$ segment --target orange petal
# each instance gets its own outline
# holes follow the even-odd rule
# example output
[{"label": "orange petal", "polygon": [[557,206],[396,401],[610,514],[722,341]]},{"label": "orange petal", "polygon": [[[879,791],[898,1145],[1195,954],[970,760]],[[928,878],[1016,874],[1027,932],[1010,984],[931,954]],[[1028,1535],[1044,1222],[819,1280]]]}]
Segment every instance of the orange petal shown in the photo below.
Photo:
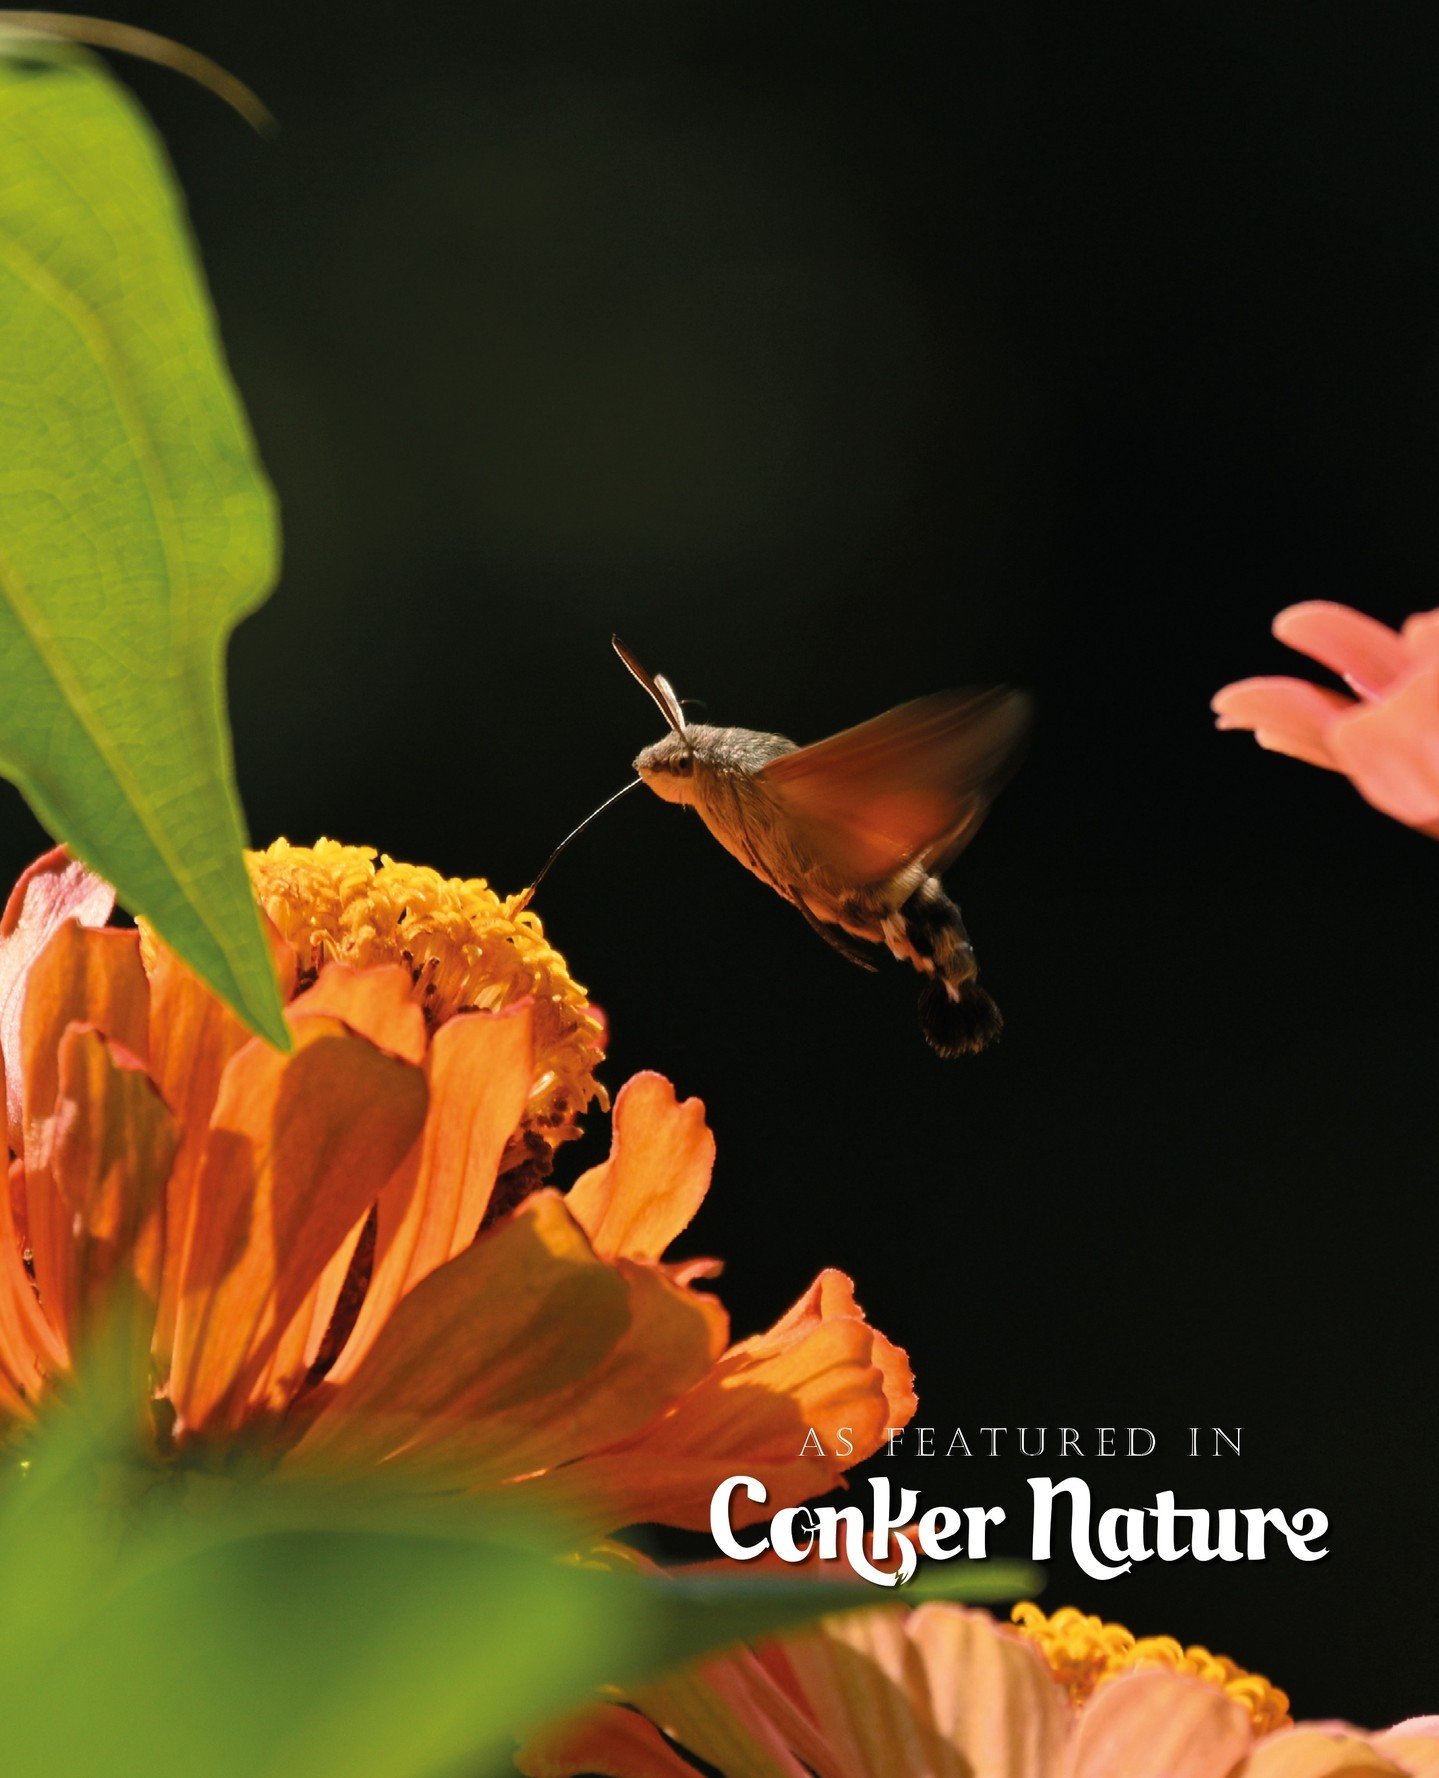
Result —
[{"label": "orange petal", "polygon": [[1251,678],[1223,687],[1210,702],[1221,730],[1252,729],[1261,746],[1326,769],[1340,770],[1330,752],[1327,737],[1333,719],[1356,707],[1352,700],[1337,692],[1289,677]]},{"label": "orange petal", "polygon": [[331,1020],[316,1016],[294,1020],[295,1048],[286,1056],[253,1039],[226,1066],[204,1153],[189,1227],[184,1233],[170,1391],[180,1426],[188,1431],[232,1429],[244,1419],[246,1397],[327,1264],[368,1209],[419,1133],[427,1104],[423,1074]]},{"label": "orange petal", "polygon": [[427,1039],[424,1013],[414,997],[413,976],[402,963],[386,963],[359,970],[331,962],[321,970],[315,983],[289,1005],[290,1017],[317,1013],[335,1018],[376,1045],[416,1065],[424,1060]]},{"label": "orange petal", "polygon": [[685,1261],[665,1264],[664,1269],[675,1284],[686,1285],[715,1279],[722,1275],[725,1263],[717,1258],[698,1257]]},{"label": "orange petal", "polygon": [[138,1295],[142,1311],[152,1316],[159,1287],[164,1235],[165,1189],[180,1133],[151,1080],[134,1059],[92,1027],[71,1025],[61,1039],[51,1172],[59,1195],[71,1214],[64,1251],[50,1260],[49,1275],[64,1281],[61,1295],[46,1300],[49,1316],[74,1350],[82,1322],[92,1325],[103,1313],[111,1287],[122,1275]]},{"label": "orange petal", "polygon": [[4,1371],[0,1368],[0,1417],[6,1420],[23,1419],[29,1416],[29,1405],[27,1399]]},{"label": "orange petal", "polygon": [[1192,1778],[1227,1778],[1255,1742],[1247,1712],[1217,1689],[1163,1670],[1126,1675],[1102,1686],[1081,1713],[1073,1766],[1073,1778]]},{"label": "orange petal", "polygon": [[[404,964],[388,963],[361,970],[332,962],[322,969],[315,984],[291,1002],[287,1015],[293,1020],[320,1015],[340,1020],[351,1032],[410,1063],[421,1064],[426,1056],[427,1035],[423,1012],[413,996],[413,977]],[[369,1212],[368,1207],[320,1274],[250,1390],[250,1401],[278,1409],[290,1400],[305,1381],[322,1348],[344,1289]],[[380,1195],[380,1204],[398,1179],[414,1179],[408,1155]],[[426,1125],[434,1109],[432,1096]]]},{"label": "orange petal", "polygon": [[354,1224],[306,1296],[247,1391],[247,1406],[279,1412],[299,1393],[321,1351],[355,1259],[356,1252],[371,1211],[367,1210]]},{"label": "orange petal", "polygon": [[375,1259],[371,1279],[357,1323],[330,1377],[337,1384],[353,1373],[368,1351],[399,1299],[432,1271],[468,1247],[478,1231],[491,1197],[504,1147],[521,1120],[534,1076],[531,1003],[525,1000],[499,1013],[474,1012],[454,1015],[436,1033],[426,1063],[430,1102],[420,1149],[412,1165],[388,1185],[379,1202]]},{"label": "orange petal", "polygon": [[623,1336],[628,1320],[625,1285],[612,1269],[600,1263],[555,1194],[543,1191],[447,1265],[434,1272],[396,1306],[381,1336],[351,1379],[335,1391],[296,1453],[297,1459],[375,1462],[403,1451],[476,1446],[489,1471],[509,1469],[505,1455],[490,1448],[492,1426],[508,1412],[523,1417],[535,1404],[589,1372]]},{"label": "orange petal", "polygon": [[[740,1471],[764,1481],[769,1497],[765,1504],[735,1500],[735,1523],[747,1523],[831,1489],[844,1471],[877,1449],[893,1420],[882,1371],[874,1360],[876,1333],[858,1316],[825,1320],[811,1314],[797,1320],[794,1309],[772,1331],[731,1348],[671,1410],[630,1439],[582,1460],[562,1479],[611,1528],[652,1520],[689,1529],[706,1529],[712,1491],[724,1479]],[[802,1450],[811,1427],[818,1433],[824,1453]]]},{"label": "orange petal", "polygon": [[[744,1650],[679,1672],[643,1687],[635,1696],[643,1709],[671,1737],[729,1778],[807,1778],[811,1770],[821,1778],[865,1778],[861,1769],[838,1765],[831,1757],[828,1740],[779,1691],[753,1656]],[[894,1761],[883,1770],[910,1770]],[[802,1746],[806,1763],[796,1755]]]},{"label": "orange petal", "polygon": [[1343,1731],[1300,1727],[1264,1738],[1243,1768],[1242,1778],[1413,1778],[1408,1766],[1395,1763],[1376,1750],[1368,1737]]},{"label": "orange petal", "polygon": [[624,1282],[630,1325],[595,1367],[546,1399],[543,1412],[531,1426],[506,1430],[509,1474],[534,1477],[543,1470],[552,1473],[536,1485],[577,1519],[585,1516],[589,1505],[582,1491],[574,1498],[567,1482],[576,1460],[639,1430],[671,1406],[706,1373],[724,1347],[728,1318],[713,1298],[677,1286],[660,1268],[620,1261],[615,1269]]},{"label": "orange petal", "polygon": [[1407,648],[1398,633],[1368,615],[1334,602],[1310,601],[1292,606],[1278,613],[1273,623],[1273,634],[1288,647],[1303,653],[1340,675],[1361,698],[1381,695],[1408,663]]},{"label": "orange petal", "polygon": [[[765,1337],[799,1332],[828,1320],[848,1318],[864,1321],[864,1313],[856,1299],[852,1280],[836,1268],[827,1268]],[[896,1428],[906,1425],[918,1407],[913,1375],[906,1353],[873,1328],[872,1361],[881,1374],[889,1415],[889,1425]]]},{"label": "orange petal", "polygon": [[695,1767],[678,1757],[651,1723],[634,1711],[609,1704],[594,1707],[532,1737],[515,1755],[516,1768],[528,1778],[584,1778],[591,1773],[601,1778],[695,1778]]},{"label": "orange petal", "polygon": [[646,1267],[627,1274],[599,1260],[555,1193],[541,1192],[406,1294],[356,1373],[334,1395],[295,1454],[298,1461],[378,1461],[402,1451],[474,1486],[492,1485],[568,1459],[597,1437],[596,1426],[640,1423],[702,1371],[711,1349],[712,1325],[702,1303]]},{"label": "orange petal", "polygon": [[179,1123],[180,1139],[166,1191],[166,1226],[168,1231],[153,1350],[162,1374],[167,1372],[179,1289],[183,1231],[190,1225],[195,1189],[210,1120],[226,1063],[251,1037],[244,1025],[167,947],[156,944],[147,962],[150,987],[149,1056],[151,1077]]},{"label": "orange petal", "polygon": [[692,1219],[707,1193],[714,1161],[715,1141],[704,1120],[704,1106],[697,1098],[679,1102],[669,1081],[654,1072],[635,1075],[621,1090],[614,1106],[612,1147],[609,1159],[581,1176],[568,1194],[568,1206],[601,1255],[656,1260]]},{"label": "orange petal", "polygon": [[41,1303],[61,1305],[52,1319],[58,1330],[68,1324],[69,1250],[72,1211],[55,1186],[51,1171],[62,1037],[72,1023],[91,1025],[145,1065],[148,1045],[149,988],[139,956],[139,934],[133,931],[83,928],[71,920],[59,926],[31,966],[22,1015],[24,1063],[24,1151],[27,1221]]},{"label": "orange petal", "polygon": [[23,1146],[22,1121],[23,1054],[21,1019],[28,969],[60,924],[72,919],[86,927],[103,927],[114,906],[114,891],[60,846],[33,862],[16,882],[0,920],[0,1048],[5,1066],[7,1120],[9,1147],[17,1153]]},{"label": "orange petal", "polygon": [[40,1391],[46,1374],[65,1366],[65,1349],[45,1320],[22,1258],[22,1243],[14,1221],[13,1198],[7,1182],[0,1186],[0,1411],[8,1415],[23,1413]]}]

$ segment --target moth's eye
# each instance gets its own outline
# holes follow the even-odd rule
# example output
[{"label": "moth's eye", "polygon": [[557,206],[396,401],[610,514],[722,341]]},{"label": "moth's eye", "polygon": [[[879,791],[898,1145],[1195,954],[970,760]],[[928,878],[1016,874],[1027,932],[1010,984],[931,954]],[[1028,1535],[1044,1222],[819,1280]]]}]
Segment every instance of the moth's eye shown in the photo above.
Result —
[{"label": "moth's eye", "polygon": [[677,757],[674,762],[673,769],[681,775],[688,775],[692,772],[693,764],[693,755],[685,754]]}]

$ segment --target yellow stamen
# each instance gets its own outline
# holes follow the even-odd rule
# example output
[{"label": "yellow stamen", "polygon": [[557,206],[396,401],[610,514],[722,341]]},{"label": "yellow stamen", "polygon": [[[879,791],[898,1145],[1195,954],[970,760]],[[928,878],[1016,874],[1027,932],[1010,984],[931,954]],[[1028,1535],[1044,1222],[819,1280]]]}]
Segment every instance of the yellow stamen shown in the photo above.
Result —
[{"label": "yellow stamen", "polygon": [[427,1017],[433,1025],[464,1009],[496,1010],[529,995],[535,1002],[535,1079],[524,1125],[531,1159],[543,1169],[554,1146],[578,1133],[578,1120],[591,1101],[608,1102],[593,1072],[603,1059],[606,1029],[603,1017],[568,971],[564,958],[547,943],[539,916],[520,908],[521,897],[500,898],[483,879],[447,879],[431,868],[400,863],[371,849],[321,839],[311,848],[280,840],[246,857],[261,907],[297,953],[302,985],[331,959],[357,968],[400,960],[410,967]]},{"label": "yellow stamen", "polygon": [[1248,1672],[1232,1661],[1200,1646],[1183,1647],[1171,1637],[1136,1638],[1126,1627],[1065,1607],[1047,1616],[1034,1602],[1016,1605],[1011,1615],[1022,1637],[1036,1647],[1076,1704],[1083,1704],[1105,1681],[1132,1671],[1160,1668],[1192,1677],[1220,1690],[1246,1710],[1257,1734],[1268,1734],[1290,1723],[1288,1696],[1261,1675]]}]

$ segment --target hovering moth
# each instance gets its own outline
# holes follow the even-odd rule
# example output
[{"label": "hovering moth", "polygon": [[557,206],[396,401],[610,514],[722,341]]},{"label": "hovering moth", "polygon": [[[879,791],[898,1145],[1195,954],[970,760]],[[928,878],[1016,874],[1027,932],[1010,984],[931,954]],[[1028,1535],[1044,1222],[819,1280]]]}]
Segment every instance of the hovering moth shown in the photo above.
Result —
[{"label": "hovering moth", "polygon": [[943,891],[938,876],[971,839],[1016,759],[1029,719],[1029,699],[1014,691],[946,692],[912,701],[805,748],[780,735],[690,722],[669,681],[646,670],[616,636],[615,651],[660,710],[669,731],[634,760],[639,779],[664,800],[692,807],[723,847],[797,909],[816,932],[846,958],[870,970],[876,966],[851,940],[884,947],[927,978],[918,1005],[926,1041],[944,1057],[982,1050],[1001,1030],[1001,1013],[978,979],[978,965],[958,907]]}]

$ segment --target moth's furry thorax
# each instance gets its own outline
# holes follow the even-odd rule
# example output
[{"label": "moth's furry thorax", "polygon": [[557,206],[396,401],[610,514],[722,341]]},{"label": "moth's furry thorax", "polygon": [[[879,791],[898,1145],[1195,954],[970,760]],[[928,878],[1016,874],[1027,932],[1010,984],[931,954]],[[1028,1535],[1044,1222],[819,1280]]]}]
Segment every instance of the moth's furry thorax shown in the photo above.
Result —
[{"label": "moth's furry thorax", "polygon": [[695,786],[703,779],[749,777],[774,758],[795,750],[795,744],[782,736],[743,729],[688,723],[682,733],[670,733],[644,750],[635,758],[635,769],[653,791],[667,801],[688,804],[699,804],[702,794]]}]

